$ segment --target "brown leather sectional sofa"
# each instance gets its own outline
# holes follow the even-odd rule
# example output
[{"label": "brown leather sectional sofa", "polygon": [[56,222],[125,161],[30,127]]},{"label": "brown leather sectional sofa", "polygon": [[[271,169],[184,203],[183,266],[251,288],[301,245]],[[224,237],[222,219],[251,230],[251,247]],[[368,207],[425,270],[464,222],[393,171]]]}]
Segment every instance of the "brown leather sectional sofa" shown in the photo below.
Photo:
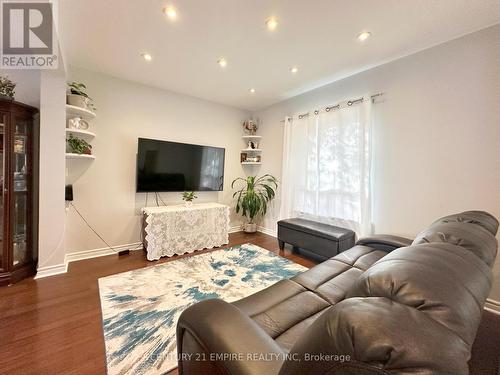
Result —
[{"label": "brown leather sectional sofa", "polygon": [[498,221],[487,212],[469,211],[439,219],[412,241],[394,236],[377,236],[361,240],[352,248],[289,280],[283,280],[260,292],[231,304],[218,300],[207,300],[188,308],[180,317],[177,328],[180,374],[287,374],[467,374],[471,349],[492,282],[491,268],[496,257]]}]

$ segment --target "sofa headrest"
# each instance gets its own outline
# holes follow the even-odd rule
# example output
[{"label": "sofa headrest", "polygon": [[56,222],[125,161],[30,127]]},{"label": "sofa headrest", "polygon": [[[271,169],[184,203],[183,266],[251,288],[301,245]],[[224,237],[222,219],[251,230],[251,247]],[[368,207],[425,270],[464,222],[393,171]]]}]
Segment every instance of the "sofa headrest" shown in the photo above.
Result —
[{"label": "sofa headrest", "polygon": [[450,215],[442,218],[435,221],[431,226],[436,224],[443,223],[457,222],[458,223],[467,223],[479,225],[488,231],[494,236],[496,236],[499,226],[499,221],[492,215],[487,212],[483,211],[466,211],[461,213]]},{"label": "sofa headrest", "polygon": [[490,289],[492,281],[491,269],[479,258],[463,247],[447,243],[436,242],[429,244],[413,245],[409,247],[400,248],[387,255],[362,274],[348,294],[348,297],[384,297],[396,302],[413,308],[425,314],[454,332],[468,344],[472,345],[477,327],[481,319],[482,309]]},{"label": "sofa headrest", "polygon": [[446,217],[438,220],[429,227],[417,235],[412,245],[443,242],[463,247],[481,259],[491,267],[495,260],[498,245],[495,236],[498,226],[498,221],[492,216],[487,213],[478,211],[469,211],[460,214],[452,215]]}]

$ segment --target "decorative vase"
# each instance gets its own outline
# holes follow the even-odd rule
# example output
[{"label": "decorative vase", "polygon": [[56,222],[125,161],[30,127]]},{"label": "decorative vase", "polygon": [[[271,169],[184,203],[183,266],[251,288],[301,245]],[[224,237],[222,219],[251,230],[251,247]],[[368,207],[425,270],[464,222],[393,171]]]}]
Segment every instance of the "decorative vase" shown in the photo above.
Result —
[{"label": "decorative vase", "polygon": [[83,96],[79,95],[71,94],[67,94],[67,104],[79,107],[88,110],[89,99]]},{"label": "decorative vase", "polygon": [[193,204],[193,202],[191,201],[185,201],[185,207],[189,207],[188,208],[192,206]]},{"label": "decorative vase", "polygon": [[256,233],[257,231],[257,224],[255,223],[245,223],[243,227],[245,233]]}]

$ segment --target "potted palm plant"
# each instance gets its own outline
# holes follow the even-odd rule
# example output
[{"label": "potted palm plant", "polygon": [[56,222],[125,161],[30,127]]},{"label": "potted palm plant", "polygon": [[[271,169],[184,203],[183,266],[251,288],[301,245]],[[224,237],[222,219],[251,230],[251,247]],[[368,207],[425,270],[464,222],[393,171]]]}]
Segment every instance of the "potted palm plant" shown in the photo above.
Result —
[{"label": "potted palm plant", "polygon": [[237,199],[236,206],[236,213],[240,213],[249,221],[243,225],[245,233],[255,233],[257,230],[257,224],[254,220],[260,215],[265,215],[267,211],[267,205],[276,196],[277,182],[276,178],[268,174],[266,174],[260,177],[250,176],[246,178],[237,178],[232,182],[231,187],[233,188],[236,183],[240,182],[244,183],[239,190],[237,190],[232,196]]}]

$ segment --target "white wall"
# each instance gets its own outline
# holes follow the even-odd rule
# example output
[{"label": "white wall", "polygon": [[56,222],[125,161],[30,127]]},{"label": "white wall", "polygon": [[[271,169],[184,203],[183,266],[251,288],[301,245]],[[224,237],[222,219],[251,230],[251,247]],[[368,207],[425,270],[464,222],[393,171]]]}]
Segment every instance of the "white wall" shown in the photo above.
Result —
[{"label": "white wall", "polygon": [[[481,31],[367,71],[282,102],[255,114],[262,122],[262,134],[265,140],[262,171],[280,176],[282,156],[282,119],[287,115],[291,115],[365,94],[385,92],[384,102],[375,105],[374,149],[374,218],[375,232],[413,236],[435,219],[446,214],[472,209],[486,210],[500,219],[500,24]],[[500,301],[500,259],[495,270],[497,280],[493,291]],[[266,219],[266,227],[274,230],[278,209]]]},{"label": "white wall", "polygon": [[65,164],[65,134],[66,112],[65,106],[66,100],[66,82],[64,69],[61,65],[58,70],[45,70],[41,72],[40,103],[40,140],[39,199],[39,256],[37,277],[65,272],[66,268],[65,259],[65,213],[64,190],[65,176],[64,172]]},{"label": "white wall", "polygon": [[15,93],[15,100],[32,106],[40,109],[40,70],[26,70],[4,69],[0,69],[0,75],[7,77],[16,84]]},{"label": "white wall", "polygon": [[[141,223],[140,209],[145,203],[145,194],[135,194],[135,175],[137,138],[142,137],[223,147],[226,151],[224,191],[219,193],[200,193],[198,201],[217,201],[231,205],[231,194],[230,183],[234,178],[244,175],[239,159],[239,152],[243,147],[241,122],[250,115],[244,111],[123,80],[77,68],[69,68],[69,80],[84,82],[97,107],[97,118],[91,122],[92,129],[97,135],[92,143],[96,161],[72,161],[68,164],[67,179],[74,179],[74,204],[111,246],[120,246],[139,242]],[[67,212],[66,229],[66,253],[73,253],[106,247],[85,225],[72,208]],[[180,193],[161,194],[165,203],[181,203]],[[149,205],[154,205],[154,194],[149,194]],[[232,224],[238,224],[238,218],[233,215]]]}]

